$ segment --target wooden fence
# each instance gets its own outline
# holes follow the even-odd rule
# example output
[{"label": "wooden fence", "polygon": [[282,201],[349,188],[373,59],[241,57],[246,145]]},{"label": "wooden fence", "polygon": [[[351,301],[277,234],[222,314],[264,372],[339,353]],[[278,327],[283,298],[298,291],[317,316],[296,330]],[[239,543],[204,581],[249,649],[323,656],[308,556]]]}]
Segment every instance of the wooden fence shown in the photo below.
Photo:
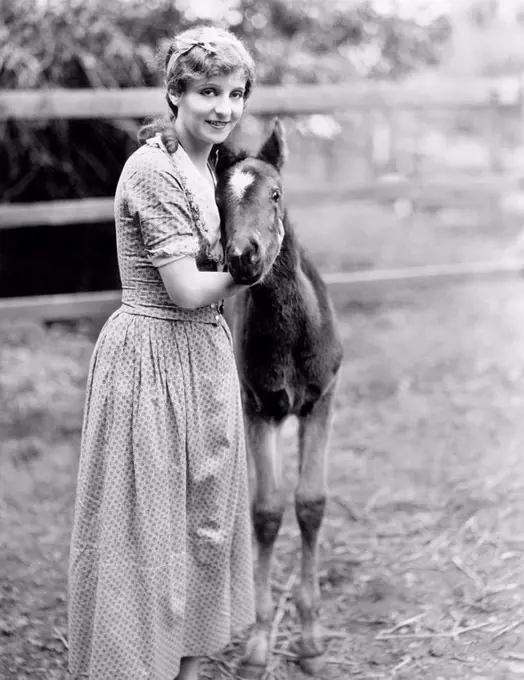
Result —
[{"label": "wooden fence", "polygon": [[[393,133],[395,113],[400,110],[467,111],[486,120],[486,139],[490,152],[490,171],[472,182],[469,177],[462,182],[436,177],[423,183],[400,178],[393,182],[378,178],[341,187],[327,184],[294,196],[292,191],[289,199],[299,198],[303,201],[399,198],[416,199],[420,192],[437,194],[447,190],[454,195],[484,188],[503,193],[523,180],[519,173],[501,173],[498,160],[497,124],[500,113],[511,111],[520,116],[524,130],[524,84],[498,87],[487,79],[463,82],[455,81],[445,83],[404,85],[366,82],[346,85],[259,87],[249,104],[250,114],[269,116],[297,116],[351,110],[366,112],[382,110]],[[0,91],[0,122],[12,119],[34,120],[79,118],[138,119],[165,113],[164,90],[155,88],[132,89]],[[108,197],[62,201],[49,201],[30,204],[0,204],[0,229],[45,225],[67,225],[113,221],[113,198]],[[41,319],[68,319],[94,315],[105,316],[117,307],[119,298],[117,290],[102,293],[44,296],[25,298],[0,299],[0,320],[23,316]],[[403,271],[346,273],[326,275],[328,285],[388,285],[396,281],[459,279],[520,273],[524,267],[521,261],[418,267]],[[377,152],[377,145],[384,145],[383,136],[378,140],[371,129],[370,138],[370,163]],[[386,143],[391,144],[392,135],[388,134]]]}]

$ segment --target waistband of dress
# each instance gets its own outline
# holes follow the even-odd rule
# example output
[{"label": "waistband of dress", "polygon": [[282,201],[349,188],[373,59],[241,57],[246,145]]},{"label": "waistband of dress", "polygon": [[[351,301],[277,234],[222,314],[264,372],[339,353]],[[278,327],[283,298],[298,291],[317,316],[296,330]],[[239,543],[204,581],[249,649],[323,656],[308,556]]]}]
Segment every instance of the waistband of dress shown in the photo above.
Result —
[{"label": "waistband of dress", "polygon": [[223,318],[221,312],[220,306],[215,304],[193,309],[180,308],[175,305],[169,307],[165,306],[158,306],[146,305],[127,300],[127,301],[122,300],[121,310],[132,315],[142,316],[165,320],[190,322],[197,323],[205,323],[217,325],[221,323]]}]

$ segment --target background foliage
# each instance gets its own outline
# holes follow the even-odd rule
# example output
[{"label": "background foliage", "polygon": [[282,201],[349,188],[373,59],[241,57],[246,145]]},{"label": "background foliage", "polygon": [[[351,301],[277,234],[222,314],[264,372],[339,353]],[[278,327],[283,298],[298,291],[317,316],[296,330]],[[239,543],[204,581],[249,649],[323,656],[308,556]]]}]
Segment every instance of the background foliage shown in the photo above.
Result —
[{"label": "background foliage", "polygon": [[[95,88],[152,86],[160,83],[155,56],[160,42],[195,21],[181,2],[159,0],[2,0],[0,16],[0,89],[60,87]],[[233,11],[225,11],[222,21],[244,39],[256,58],[261,83],[282,84],[290,82],[346,81],[356,77],[399,77],[420,66],[437,62],[449,33],[449,23],[442,17],[422,27],[412,20],[380,14],[370,0],[326,3],[322,0],[239,0]],[[3,201],[28,201],[112,195],[123,162],[135,146],[136,121],[82,121],[10,122],[3,125],[0,150],[0,166],[7,169],[0,177],[0,193]]]}]

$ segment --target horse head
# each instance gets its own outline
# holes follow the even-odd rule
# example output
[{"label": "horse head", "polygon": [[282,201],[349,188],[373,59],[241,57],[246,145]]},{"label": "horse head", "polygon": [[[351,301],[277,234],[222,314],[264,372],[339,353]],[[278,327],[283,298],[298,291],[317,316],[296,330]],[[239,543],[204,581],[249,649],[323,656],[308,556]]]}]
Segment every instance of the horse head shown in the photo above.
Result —
[{"label": "horse head", "polygon": [[255,157],[242,152],[237,154],[226,147],[219,149],[217,164],[217,201],[221,215],[225,253],[228,270],[236,282],[248,285],[262,280],[269,271],[278,255],[284,238],[284,211],[282,181],[280,171],[285,161],[286,153],[285,133],[281,123],[277,118],[270,133]]}]

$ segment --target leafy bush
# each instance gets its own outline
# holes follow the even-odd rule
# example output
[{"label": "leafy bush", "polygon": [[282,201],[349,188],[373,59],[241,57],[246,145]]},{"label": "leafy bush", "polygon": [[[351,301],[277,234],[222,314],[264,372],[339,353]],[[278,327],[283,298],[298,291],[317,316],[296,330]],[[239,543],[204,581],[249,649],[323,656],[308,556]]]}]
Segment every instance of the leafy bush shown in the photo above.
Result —
[{"label": "leafy bush", "polygon": [[[3,24],[0,28],[0,87],[6,89],[60,87],[83,88],[147,86],[155,84],[155,46],[161,22],[147,8],[152,3],[123,0],[71,0],[65,3],[56,0],[45,3],[35,0],[14,0],[4,4]],[[122,164],[135,144],[135,126],[117,121],[62,120],[34,122],[10,121],[3,126],[0,165],[7,170],[0,179],[0,192],[4,201],[32,201],[50,198],[69,198],[112,194]],[[180,16],[172,8],[165,13],[172,19],[164,25],[163,31],[166,36]]]}]

